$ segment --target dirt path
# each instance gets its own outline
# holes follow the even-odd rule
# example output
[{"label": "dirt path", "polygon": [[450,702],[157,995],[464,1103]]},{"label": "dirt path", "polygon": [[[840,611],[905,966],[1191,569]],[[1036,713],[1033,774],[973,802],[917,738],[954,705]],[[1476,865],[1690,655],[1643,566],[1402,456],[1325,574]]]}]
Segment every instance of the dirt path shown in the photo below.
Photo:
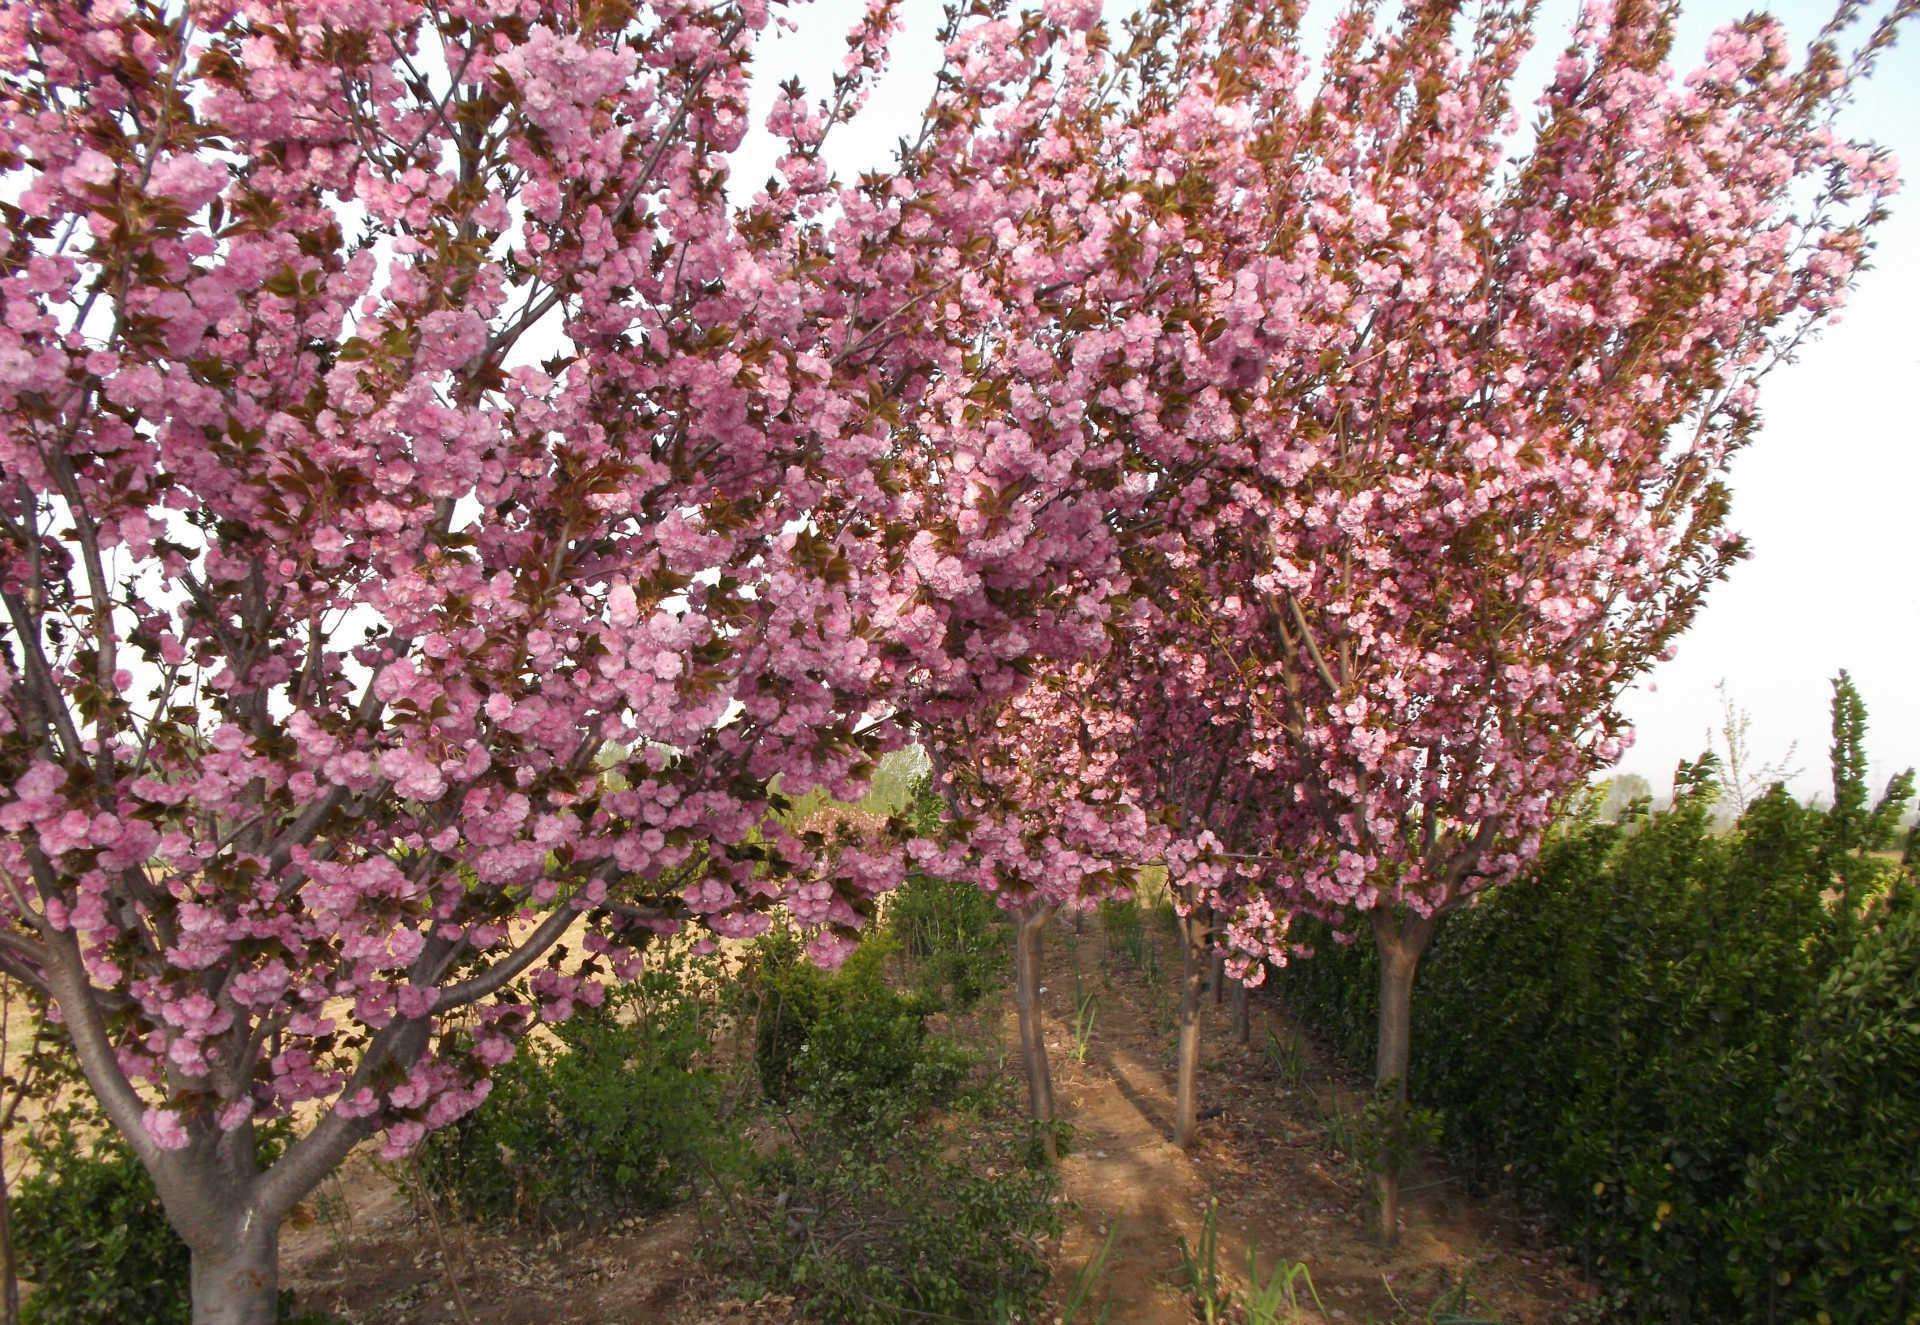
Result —
[{"label": "dirt path", "polygon": [[[1216,1199],[1221,1280],[1238,1292],[1245,1288],[1251,1254],[1266,1277],[1282,1262],[1304,1262],[1329,1321],[1386,1322],[1454,1318],[1531,1325],[1576,1318],[1586,1293],[1576,1274],[1539,1246],[1536,1235],[1510,1214],[1479,1208],[1444,1171],[1425,1170],[1412,1176],[1401,1247],[1387,1254],[1361,1232],[1368,1189],[1363,1172],[1339,1147],[1340,1109],[1351,1115],[1359,1108],[1350,1088],[1332,1076],[1272,999],[1255,996],[1249,1048],[1238,1045],[1229,1007],[1208,1006],[1199,1095],[1203,1111],[1213,1111],[1190,1154],[1171,1144],[1175,948],[1170,934],[1150,935],[1156,956],[1137,964],[1125,960],[1089,920],[1078,936],[1063,925],[1048,945],[1047,1030],[1058,1096],[1074,1137],[1061,1171],[1065,1193],[1075,1203],[1059,1253],[1058,1298],[1111,1234],[1112,1241],[1087,1320],[1104,1304],[1111,1322],[1182,1325],[1195,1319],[1182,1283],[1181,1239],[1197,1245],[1209,1200]],[[1081,1058],[1076,1041],[1076,1017],[1088,997],[1094,1021]],[[1301,1285],[1305,1320],[1321,1320]]]},{"label": "dirt path", "polygon": [[[1250,1047],[1238,1045],[1227,1008],[1209,1005],[1199,1091],[1205,1121],[1191,1153],[1171,1145],[1172,1059],[1177,950],[1171,933],[1149,920],[1129,959],[1088,918],[1078,934],[1064,921],[1047,938],[1046,1028],[1059,1103],[1074,1135],[1060,1171],[1067,1208],[1062,1236],[1054,1247],[1056,1316],[1084,1267],[1106,1246],[1105,1266],[1071,1325],[1188,1325],[1197,1319],[1181,1273],[1181,1239],[1197,1243],[1209,1203],[1217,1200],[1220,1280],[1243,1301],[1251,1255],[1264,1278],[1284,1263],[1305,1263],[1325,1313],[1300,1289],[1304,1312],[1280,1321],[1450,1325],[1553,1325],[1586,1318],[1580,1280],[1511,1214],[1474,1202],[1442,1171],[1411,1175],[1402,1245],[1384,1254],[1361,1231],[1368,1183],[1340,1144],[1344,1118],[1358,1112],[1357,1096],[1304,1042],[1271,997],[1254,999]],[[725,1279],[701,1262],[702,1218],[694,1205],[599,1232],[547,1238],[432,1224],[398,1187],[395,1172],[358,1155],[297,1216],[282,1245],[284,1283],[355,1325],[696,1325],[790,1320],[786,1302],[730,1302]],[[1010,994],[969,1021],[969,1035],[991,1058],[1016,1044]],[[1074,1030],[1083,1000],[1094,1020],[1082,1047]]]}]

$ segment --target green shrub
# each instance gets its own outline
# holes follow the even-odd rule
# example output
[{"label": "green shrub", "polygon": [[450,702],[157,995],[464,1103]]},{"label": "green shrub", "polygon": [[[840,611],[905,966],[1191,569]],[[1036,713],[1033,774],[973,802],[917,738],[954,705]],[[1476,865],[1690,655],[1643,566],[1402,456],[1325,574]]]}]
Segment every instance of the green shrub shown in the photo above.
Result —
[{"label": "green shrub", "polygon": [[962,1144],[951,1144],[927,1114],[930,1107],[953,1100],[974,1066],[961,1046],[926,1025],[936,1001],[894,990],[884,978],[894,945],[890,936],[866,942],[837,972],[822,972],[805,961],[796,935],[778,930],[757,943],[746,977],[759,1007],[754,1059],[767,1097],[789,1107],[781,1134],[791,1142],[760,1161],[751,1179],[730,1195],[721,1251],[746,1291],[780,1292],[799,1299],[809,1319],[852,1324],[909,1320],[1007,1321],[1029,1318],[1051,1276],[1038,1242],[1057,1228],[1051,1173],[1029,1172],[1017,1161],[1024,1125],[998,1118]]},{"label": "green shrub", "polygon": [[528,1041],[514,1060],[497,1071],[488,1101],[461,1121],[430,1136],[417,1161],[427,1190],[467,1215],[559,1225],[665,1208],[686,1194],[707,1171],[733,1158],[718,1122],[719,1080],[702,1061],[709,1044],[700,1009],[677,970],[665,968],[613,991],[600,1009],[585,1010],[555,1028],[552,1042]]},{"label": "green shrub", "polygon": [[882,983],[864,981],[838,987],[809,1033],[796,1062],[796,1078],[809,1107],[851,1124],[948,1098],[964,1077],[968,1063],[963,1051],[950,1041],[926,1034],[926,1005],[896,994]]},{"label": "green shrub", "polygon": [[[1008,957],[1007,925],[991,899],[975,886],[915,872],[888,899],[886,931],[905,958],[919,991],[956,1010],[968,1009],[1003,980]],[[908,787],[904,815],[908,829],[918,836],[933,838],[941,835],[948,808],[924,773]]]},{"label": "green shrub", "polygon": [[785,1103],[795,1095],[798,1059],[826,1004],[829,976],[805,960],[798,937],[790,929],[775,929],[757,941],[742,979],[742,1007],[750,1015],[754,1029],[754,1063],[763,1096],[772,1102]]},{"label": "green shrub", "polygon": [[[1529,879],[1484,896],[1442,923],[1415,984],[1410,1086],[1415,1099],[1444,1111],[1446,1143],[1479,1180],[1515,1182],[1553,1215],[1627,1318],[1685,1321],[1803,1319],[1899,1320],[1913,1303],[1915,1137],[1913,943],[1888,896],[1898,867],[1883,854],[1911,787],[1900,778],[1871,810],[1859,782],[1862,723],[1836,706],[1836,813],[1799,806],[1780,787],[1755,800],[1730,832],[1716,829],[1713,763],[1682,767],[1672,808],[1614,824],[1576,816],[1551,837]],[[1377,965],[1371,942],[1338,943],[1326,926],[1307,921],[1296,932],[1313,953],[1278,974],[1284,996],[1352,1063],[1372,1059]]]},{"label": "green shrub", "polygon": [[931,999],[896,992],[884,978],[889,943],[869,939],[835,972],[823,972],[805,959],[795,936],[777,930],[759,941],[750,977],[760,998],[754,1060],[765,1097],[782,1104],[802,1097],[811,1109],[826,1111],[842,1122],[859,1123],[870,1115],[885,1115],[946,1097],[964,1076],[965,1060],[949,1042],[929,1039],[925,1021],[936,1006]]},{"label": "green shrub", "polygon": [[1352,1155],[1360,1170],[1367,1172],[1403,1172],[1416,1157],[1438,1143],[1444,1133],[1444,1119],[1439,1112],[1400,1100],[1396,1081],[1380,1085],[1366,1098],[1351,1130]]},{"label": "green shrub", "polygon": [[1824,982],[1796,1036],[1796,1049],[1773,1105],[1768,1147],[1751,1167],[1735,1250],[1735,1273],[1758,1318],[1787,1321],[1920,1322],[1920,963],[1920,901],[1908,885],[1895,892],[1882,916],[1863,931],[1850,955]]},{"label": "green shrub", "polygon": [[944,1158],[926,1135],[907,1131],[888,1147],[799,1145],[782,1151],[764,1166],[759,1196],[744,1224],[735,1229],[738,1271],[754,1285],[800,1297],[809,1319],[848,1325],[886,1325],[910,1319],[1001,1322],[1028,1318],[1049,1282],[1050,1269],[1040,1241],[1058,1230],[1051,1173],[1027,1169],[1006,1158],[998,1168],[971,1158]]},{"label": "green shrub", "polygon": [[33,1165],[13,1194],[12,1210],[20,1274],[35,1286],[21,1313],[26,1325],[183,1325],[190,1320],[188,1249],[168,1224],[149,1176],[124,1141],[71,1111],[63,1111],[24,1143]]},{"label": "green shrub", "polygon": [[[1514,1178],[1554,1213],[1597,1275],[1637,1308],[1677,1319],[1735,1319],[1739,1308],[1727,1270],[1728,1224],[1751,1157],[1765,1142],[1771,1102],[1802,1010],[1818,980],[1826,919],[1812,862],[1819,818],[1779,793],[1760,800],[1733,836],[1716,836],[1711,818],[1717,791],[1704,768],[1684,777],[1674,808],[1639,824],[1573,823],[1549,844],[1530,880],[1491,894],[1442,923],[1414,990],[1413,1095],[1445,1111],[1447,1141],[1477,1176]],[[1342,947],[1308,926],[1317,955],[1282,973],[1282,986],[1351,1061],[1364,1062],[1371,1051],[1376,962],[1370,942]]]},{"label": "green shrub", "polygon": [[991,1153],[983,1156],[977,1138],[950,1148],[924,1114],[930,1106],[951,1098],[972,1065],[960,1045],[926,1031],[925,1007],[886,988],[876,956],[853,960],[835,976],[802,977],[818,1009],[789,1071],[792,1143],[763,1160],[745,1197],[733,1204],[728,1243],[734,1270],[753,1286],[798,1297],[809,1319],[854,1325],[915,1319],[1008,1321],[1027,1318],[1051,1276],[1038,1241],[1057,1229],[1051,1174],[1023,1168],[1006,1134],[992,1138]]},{"label": "green shrub", "polygon": [[907,959],[920,991],[956,1010],[968,1009],[1003,980],[1008,955],[1007,926],[991,899],[976,886],[915,873],[891,896],[887,930]]}]

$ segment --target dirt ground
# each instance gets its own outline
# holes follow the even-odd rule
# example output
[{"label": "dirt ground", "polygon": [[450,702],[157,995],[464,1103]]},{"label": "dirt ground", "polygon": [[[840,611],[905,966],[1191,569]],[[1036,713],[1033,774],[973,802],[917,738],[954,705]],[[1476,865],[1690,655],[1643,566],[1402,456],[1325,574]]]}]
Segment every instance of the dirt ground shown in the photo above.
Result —
[{"label": "dirt ground", "polygon": [[[1300,1321],[1532,1325],[1588,1319],[1587,1288],[1530,1223],[1498,1204],[1476,1201],[1443,1169],[1427,1166],[1408,1176],[1403,1236],[1397,1250],[1384,1252],[1362,1231],[1369,1184],[1340,1143],[1358,1104],[1353,1085],[1332,1073],[1274,999],[1255,995],[1248,1046],[1239,1044],[1229,1006],[1209,1007],[1200,1089],[1204,1121],[1195,1148],[1183,1154],[1171,1142],[1172,1027],[1177,956],[1170,934],[1150,934],[1154,955],[1127,962],[1088,919],[1080,933],[1060,924],[1048,938],[1047,1031],[1058,1102],[1074,1131],[1061,1167],[1064,1231],[1050,1249],[1056,1274],[1049,1320],[1060,1320],[1077,1287],[1092,1284],[1072,1319],[1114,1325],[1185,1325],[1199,1318],[1182,1283],[1182,1239],[1197,1245],[1209,1202],[1215,1200],[1222,1284],[1243,1295],[1252,1264],[1263,1279],[1289,1263],[1304,1264],[1318,1302],[1299,1281]],[[283,1282],[303,1303],[367,1325],[607,1325],[790,1320],[790,1303],[729,1301],[725,1282],[698,1255],[708,1232],[692,1206],[590,1236],[497,1236],[432,1219],[404,1190],[396,1172],[357,1156],[289,1228],[283,1246]],[[1015,1040],[1011,999],[1003,999],[975,1029],[1010,1053]]]},{"label": "dirt ground", "polygon": [[[1385,1252],[1362,1230],[1370,1183],[1353,1158],[1340,1150],[1336,1108],[1351,1117],[1360,1107],[1354,1085],[1335,1076],[1274,999],[1253,996],[1248,1047],[1240,1046],[1230,1005],[1208,1006],[1198,1096],[1204,1120],[1191,1152],[1172,1145],[1173,1016],[1177,957],[1170,936],[1159,946],[1161,977],[1119,966],[1090,922],[1082,936],[1063,931],[1050,947],[1049,1048],[1061,1109],[1074,1127],[1072,1149],[1061,1165],[1065,1193],[1074,1205],[1057,1259],[1068,1277],[1113,1236],[1094,1301],[1111,1307],[1111,1322],[1181,1325],[1196,1319],[1181,1285],[1182,1241],[1197,1247],[1208,1203],[1215,1199],[1221,1279],[1243,1294],[1252,1264],[1266,1281],[1284,1264],[1304,1264],[1320,1308],[1299,1280],[1300,1319],[1361,1322],[1498,1321],[1505,1325],[1543,1325],[1578,1318],[1588,1294],[1578,1275],[1546,1248],[1538,1231],[1509,1210],[1476,1202],[1442,1169],[1424,1165],[1406,1178],[1402,1238],[1397,1249]],[[1078,1007],[1090,994],[1093,1023],[1082,1062],[1076,1053]]]}]

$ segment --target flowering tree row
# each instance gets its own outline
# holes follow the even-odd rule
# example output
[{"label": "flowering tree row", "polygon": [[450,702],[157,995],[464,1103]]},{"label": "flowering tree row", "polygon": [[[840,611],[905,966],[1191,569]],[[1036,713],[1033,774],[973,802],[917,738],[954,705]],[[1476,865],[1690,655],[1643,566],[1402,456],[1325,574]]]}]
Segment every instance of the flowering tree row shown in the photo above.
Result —
[{"label": "flowering tree row", "polygon": [[[1246,978],[1287,957],[1286,918],[1303,910],[1370,931],[1382,954],[1379,1084],[1404,1099],[1412,977],[1438,916],[1522,869],[1562,800],[1623,748],[1620,693],[1671,647],[1742,547],[1727,526],[1726,464],[1757,425],[1756,384],[1836,309],[1860,269],[1895,179],[1887,154],[1839,135],[1834,117],[1914,7],[1849,36],[1859,9],[1846,4],[1804,55],[1764,16],[1723,28],[1684,77],[1666,65],[1675,12],[1632,2],[1587,5],[1520,142],[1511,81],[1534,36],[1526,5],[1415,5],[1387,20],[1364,8],[1342,15],[1317,71],[1301,49],[1296,9],[1231,5],[1195,18],[1168,55],[1165,99],[1143,98],[1129,176],[1158,161],[1195,226],[1164,304],[1132,313],[1145,364],[1177,347],[1178,365],[1141,384],[1131,425],[1145,434],[1172,423],[1193,445],[1191,465],[1153,472],[1155,509],[1122,525],[1137,595],[1097,678],[1061,673],[1052,723],[1015,709],[1003,730],[1029,763],[1007,785],[1021,850],[1009,856],[975,833],[987,883],[1019,899],[1129,883],[1118,864],[1181,844],[1172,890],[1192,938],[1227,946]],[[1114,824],[1116,799],[1156,826],[1100,866],[1081,858],[1088,814]],[[1181,1136],[1191,1135],[1192,1018],[1183,1016]],[[1063,762],[1055,722],[1108,749]],[[1382,1174],[1381,1228],[1395,1229],[1397,1182]]]},{"label": "flowering tree row", "polygon": [[[1294,908],[1368,917],[1407,985],[1432,916],[1524,862],[1555,799],[1616,747],[1618,689],[1669,643],[1732,554],[1719,475],[1753,422],[1752,381],[1838,303],[1892,180],[1884,157],[1834,134],[1831,114],[1912,3],[1841,59],[1851,4],[1803,64],[1764,19],[1729,28],[1685,81],[1663,67],[1672,13],[1639,3],[1588,9],[1513,166],[1509,88],[1532,10],[1504,2],[1345,13],[1316,67],[1292,5],[1155,3],[1114,31],[1091,0],[949,17],[942,74],[895,165],[842,182],[821,155],[885,66],[899,0],[870,4],[823,103],[788,84],[768,120],[780,160],[744,205],[731,201],[752,62],[781,0],[476,1],[0,0],[0,909],[0,968],[47,993],[107,1114],[147,1167],[193,1256],[196,1321],[271,1320],[279,1222],[353,1146],[376,1135],[395,1154],[470,1109],[534,1021],[564,1018],[666,932],[751,937],[784,907],[835,961],[907,863],[901,843],[833,841],[782,824],[784,798],[817,788],[854,798],[880,755],[918,737],[959,792],[969,837],[913,849],[1035,915],[1127,886],[1145,862],[1171,868],[1193,940],[1271,958]],[[310,1119],[270,1165],[255,1145],[261,1123]],[[1405,1078],[1404,1017],[1383,1025],[1382,1076]]]}]

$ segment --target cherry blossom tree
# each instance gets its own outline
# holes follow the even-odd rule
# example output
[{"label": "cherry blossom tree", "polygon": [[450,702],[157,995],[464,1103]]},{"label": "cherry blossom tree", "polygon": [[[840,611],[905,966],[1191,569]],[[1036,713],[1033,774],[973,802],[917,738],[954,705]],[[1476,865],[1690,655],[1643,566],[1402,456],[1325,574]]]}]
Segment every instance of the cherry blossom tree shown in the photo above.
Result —
[{"label": "cherry blossom tree", "polygon": [[[786,798],[817,788],[848,798],[906,734],[1017,694],[1034,654],[1066,657],[1099,641],[1118,584],[1100,490],[1119,474],[1078,429],[968,416],[972,358],[1060,300],[1024,275],[1048,225],[1018,176],[1054,151],[1057,66],[1097,59],[1086,4],[947,28],[949,67],[897,166],[842,185],[820,154],[882,67],[899,4],[870,5],[824,103],[786,87],[767,126],[782,148],[775,175],[743,206],[728,201],[756,44],[787,6],[765,0],[656,0],[587,7],[376,0],[274,7],[175,0],[8,4],[0,26],[0,828],[0,966],[46,994],[104,1111],[146,1167],[192,1255],[196,1322],[271,1321],[281,1220],[357,1143],[377,1136],[392,1156],[474,1107],[528,1028],[597,1001],[660,934],[749,938],[777,905],[811,930],[815,958],[836,961],[904,865],[897,844],[825,841],[776,817]],[[287,1118],[296,1135],[269,1164],[258,1129]],[[1062,280],[1103,263],[1094,243],[1062,257]]]},{"label": "cherry blossom tree", "polygon": [[1031,685],[997,709],[948,730],[940,754],[957,813],[948,842],[914,844],[927,866],[982,888],[1014,917],[1015,993],[1022,1066],[1038,1143],[1051,1160],[1057,1153],[1056,1114],[1040,1007],[1043,931],[1054,914],[1132,894],[1144,869],[1158,862],[1170,845],[1168,834],[1148,819],[1119,765],[1119,753],[1131,745],[1117,730],[1127,724],[1123,708],[1105,703],[1100,666],[1084,663],[1042,669]]},{"label": "cherry blossom tree", "polygon": [[[1257,384],[1234,398],[1226,442],[1185,517],[1198,549],[1152,597],[1185,632],[1161,648],[1168,671],[1209,677],[1195,689],[1213,724],[1239,744],[1236,790],[1207,811],[1224,847],[1217,909],[1244,961],[1287,957],[1286,918],[1298,910],[1369,928],[1382,956],[1377,1081],[1404,1101],[1412,978],[1439,916],[1523,869],[1559,802],[1623,746],[1618,695],[1673,643],[1742,548],[1727,528],[1726,464],[1757,424],[1755,384],[1835,310],[1860,268],[1894,179],[1887,155],[1836,132],[1836,111],[1915,7],[1900,4],[1846,57],[1839,47],[1859,8],[1847,3],[1798,62],[1777,22],[1756,16],[1716,33],[1699,68],[1680,78],[1668,66],[1670,6],[1589,3],[1537,107],[1532,137],[1514,157],[1509,83],[1532,35],[1526,6],[1414,5],[1391,27],[1360,9],[1337,23],[1320,83],[1307,92],[1288,14],[1245,15],[1215,67],[1216,85],[1240,88],[1241,165],[1223,140],[1195,150],[1196,168],[1247,183],[1208,236],[1246,297],[1217,308],[1219,352],[1241,354]],[[1381,1231],[1396,1230],[1398,1175],[1381,1174]]]},{"label": "cherry blossom tree", "polygon": [[[1210,219],[1180,181],[1186,139],[1212,112],[1208,93],[1187,97],[1190,81],[1211,57],[1219,15],[1156,1],[1127,21],[1125,49],[1114,52],[1093,3],[1058,6],[1063,18],[1086,33],[1056,67],[1048,133],[1024,140],[1035,150],[996,154],[995,180],[1028,203],[1029,229],[1003,225],[995,235],[1010,263],[985,265],[977,279],[1003,285],[992,305],[1005,319],[985,328],[949,403],[956,429],[928,441],[965,484],[932,477],[934,489],[965,493],[980,474],[1013,488],[1044,482],[1052,494],[1041,509],[1058,539],[1084,548],[1073,591],[1088,608],[1078,632],[1054,632],[1037,653],[1049,660],[1030,684],[989,707],[931,709],[921,737],[961,814],[944,849],[920,845],[926,867],[975,881],[1016,916],[1016,995],[1030,1106],[1046,1147],[1053,1146],[1051,1085],[1039,1010],[1042,931],[1054,912],[1131,892],[1143,869],[1183,857],[1179,839],[1143,813],[1144,791],[1117,764],[1132,748],[1127,698],[1161,684],[1139,655],[1114,650],[1136,634],[1137,590],[1179,541],[1169,507],[1206,460],[1205,444],[1190,433],[1203,381],[1203,282],[1218,281],[1218,265],[1197,266],[1195,232]],[[1052,466],[1069,457],[1080,472],[1069,482],[1026,467],[1036,445]],[[975,35],[1004,40],[1018,28],[1003,18]]]},{"label": "cherry blossom tree", "polygon": [[[1618,752],[1616,695],[1672,642],[1739,548],[1725,529],[1724,463],[1754,426],[1753,384],[1838,304],[1893,181],[1885,156],[1836,136],[1832,115],[1911,8],[1898,8],[1844,65],[1835,50],[1857,9],[1845,6],[1799,68],[1778,25],[1760,18],[1726,29],[1684,81],[1665,68],[1671,8],[1590,5],[1541,101],[1532,142],[1515,162],[1510,81],[1534,34],[1524,5],[1412,5],[1391,24],[1364,7],[1339,18],[1314,81],[1295,6],[1148,7],[1106,86],[1120,102],[1091,142],[1063,134],[1055,172],[1083,199],[1125,202],[1153,265],[1129,284],[1129,249],[1112,243],[1108,283],[1082,286],[1070,319],[1040,304],[981,374],[1073,356],[1082,428],[1111,442],[1131,478],[1105,512],[1135,597],[1110,623],[1109,658],[1015,704],[990,734],[1001,754],[973,753],[998,780],[1003,821],[975,838],[981,862],[1004,840],[1006,868],[982,882],[1037,916],[1081,886],[1076,832],[1116,805],[1150,806],[1184,825],[1165,842],[1210,835],[1216,869],[1177,892],[1194,1003],[1208,946],[1230,940],[1247,962],[1285,954],[1285,918],[1297,908],[1368,919],[1385,957],[1380,1077],[1405,1086],[1405,1001],[1435,914],[1520,869],[1561,795]],[[1180,1098],[1192,1105],[1198,1009],[1183,1017]],[[1089,859],[1151,859],[1110,837]],[[1044,879],[1049,854],[1069,863],[1061,880]]]},{"label": "cherry blossom tree", "polygon": [[1032,1116],[1043,1125],[1054,1121],[1048,1059],[1039,1020],[1040,936],[1055,912],[1135,897],[1151,882],[1166,889],[1179,923],[1182,969],[1177,1027],[1174,1140],[1185,1149],[1197,1131],[1197,1080],[1205,989],[1212,960],[1232,950],[1215,908],[1233,896],[1236,867],[1209,825],[1215,803],[1257,804],[1240,794],[1244,780],[1236,730],[1215,721],[1195,685],[1214,679],[1205,671],[1168,666],[1177,629],[1145,595],[1133,603],[1100,659],[1040,667],[1031,685],[998,710],[952,728],[942,748],[948,783],[962,809],[958,837],[937,859],[927,843],[914,848],[945,873],[973,880],[1016,916],[1015,996]]},{"label": "cherry blossom tree", "polygon": [[[1087,304],[1077,323],[1115,325],[1128,374],[1090,396],[1089,426],[1111,432],[1140,495],[1108,510],[1134,594],[1101,667],[1055,678],[1079,691],[1023,698],[997,735],[1015,754],[998,767],[1014,864],[984,885],[1046,909],[1050,853],[1081,867],[1066,829],[1102,805],[1144,806],[1182,825],[1165,840],[1209,841],[1214,870],[1181,897],[1192,989],[1208,944],[1231,943],[1242,975],[1286,954],[1286,919],[1298,909],[1368,925],[1382,953],[1380,1085],[1404,1098],[1412,977],[1438,915],[1522,869],[1561,798],[1622,747],[1617,696],[1675,641],[1741,546],[1726,528],[1725,465],[1756,425],[1755,384],[1839,306],[1894,180],[1886,155],[1836,133],[1835,114],[1914,8],[1902,3],[1846,58],[1839,48],[1860,7],[1845,4],[1798,64],[1778,23],[1755,17],[1717,33],[1700,68],[1680,78],[1665,64],[1675,14],[1670,6],[1589,4],[1538,105],[1531,139],[1517,140],[1510,84],[1535,35],[1526,5],[1414,4],[1389,22],[1366,6],[1341,15],[1317,71],[1302,51],[1297,7],[1223,5],[1143,14],[1114,81],[1133,75],[1083,192],[1135,200],[1160,248],[1149,277]],[[1191,1104],[1198,1012],[1182,1019],[1181,1098]],[[1396,1228],[1397,1181],[1382,1174],[1382,1230]],[[1082,364],[1108,343],[1091,331],[1070,346]],[[1126,769],[1107,785],[1086,770]]]}]

